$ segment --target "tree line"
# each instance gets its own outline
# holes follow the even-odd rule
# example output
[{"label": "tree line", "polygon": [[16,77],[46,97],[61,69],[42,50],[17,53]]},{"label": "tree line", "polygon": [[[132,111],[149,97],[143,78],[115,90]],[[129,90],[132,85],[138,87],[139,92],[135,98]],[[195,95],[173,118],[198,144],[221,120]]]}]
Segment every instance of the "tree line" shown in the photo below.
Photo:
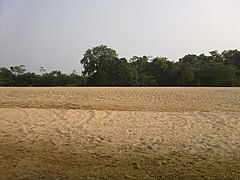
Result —
[{"label": "tree line", "polygon": [[60,71],[57,71],[57,70],[47,73],[45,69],[41,66],[39,70],[41,72],[38,74],[31,72],[27,72],[27,71],[24,65],[19,65],[21,66],[14,66],[9,68],[9,69],[4,67],[0,68],[0,86],[81,86],[86,85],[86,78],[77,74],[75,70],[70,74],[65,74]]},{"label": "tree line", "polygon": [[25,66],[23,65],[11,67],[9,69],[4,67],[0,68],[0,86],[240,86],[240,51],[236,50],[226,50],[221,53],[217,51],[211,51],[208,55],[202,54],[198,55],[194,54],[187,54],[176,62],[170,61],[167,57],[135,56],[129,59],[123,58],[119,58],[117,52],[105,45],[101,45],[87,50],[80,61],[83,66],[83,70],[82,75],[78,75],[74,70],[72,74],[64,74],[60,71],[54,71],[47,73],[43,67],[40,68],[40,75],[32,72],[27,72]]}]

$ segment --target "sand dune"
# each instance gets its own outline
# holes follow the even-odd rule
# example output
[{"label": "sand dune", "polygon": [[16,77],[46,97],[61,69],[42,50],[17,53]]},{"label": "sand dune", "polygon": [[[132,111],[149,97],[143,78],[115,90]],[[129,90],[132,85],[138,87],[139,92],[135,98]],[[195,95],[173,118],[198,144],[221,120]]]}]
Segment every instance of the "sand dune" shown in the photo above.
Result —
[{"label": "sand dune", "polygon": [[0,88],[0,179],[129,179],[240,179],[240,88]]}]

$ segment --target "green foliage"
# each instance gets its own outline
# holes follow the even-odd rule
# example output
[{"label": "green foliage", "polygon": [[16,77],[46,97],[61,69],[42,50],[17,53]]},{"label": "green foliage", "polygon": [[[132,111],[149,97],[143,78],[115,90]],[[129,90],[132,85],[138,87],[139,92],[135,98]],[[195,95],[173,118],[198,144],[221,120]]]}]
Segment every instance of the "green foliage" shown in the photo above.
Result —
[{"label": "green foliage", "polygon": [[17,76],[22,75],[25,71],[26,73],[26,69],[24,65],[20,65],[18,66],[10,67],[10,69],[15,76]]},{"label": "green foliage", "polygon": [[151,76],[155,79],[156,83],[155,85],[170,85],[172,82],[172,72],[174,63],[169,61],[168,60],[166,57],[157,57],[153,59],[152,59],[148,66],[147,73],[147,74]]},{"label": "green foliage", "polygon": [[[105,45],[102,45],[95,47],[86,51],[82,60],[80,61],[84,68],[83,75],[91,76],[97,73],[102,73],[100,72],[105,70],[104,69],[108,68],[109,64],[110,66],[111,61],[115,60],[117,58],[117,54],[116,51],[110,48],[109,48]],[[102,74],[98,75],[101,76],[102,76]]]},{"label": "green foliage", "polygon": [[222,63],[218,62],[217,63],[213,63],[209,65],[208,66],[205,70],[204,77],[203,75],[203,80],[202,84],[209,86],[235,86],[236,80],[236,74],[237,68],[232,65],[226,65]]},{"label": "green foliage", "polygon": [[63,74],[59,71],[53,71],[49,73],[44,72],[40,75],[35,74],[35,73],[28,72],[27,73],[25,68],[23,69],[24,66],[13,66],[15,67],[10,67],[10,70],[4,67],[0,68],[0,86],[82,86],[86,85],[86,80],[87,79],[82,76],[76,74],[76,72],[69,75]]},{"label": "green foliage", "polygon": [[12,72],[8,69],[4,67],[0,68],[0,86],[9,86],[14,85],[14,74],[12,74]]},{"label": "green foliage", "polygon": [[149,56],[141,56],[143,57],[134,56],[128,60],[124,58],[119,58],[116,51],[104,45],[100,45],[86,51],[80,62],[83,66],[83,76],[78,75],[75,70],[69,75],[68,75],[56,70],[48,73],[43,67],[39,67],[40,74],[37,74],[27,71],[24,65],[10,67],[9,69],[4,67],[0,68],[0,86],[83,86],[87,85],[92,86],[240,86],[240,51],[236,50],[223,51],[222,54],[215,50],[210,52],[209,55],[201,54],[200,55],[190,54],[184,56],[177,62],[170,61],[165,57],[157,57],[153,58]]},{"label": "green foliage", "polygon": [[80,61],[84,68],[83,75],[84,75],[88,77],[88,85],[94,85],[115,86],[123,86],[136,85],[137,83],[137,71],[129,64],[125,58],[119,59],[115,50],[111,49],[104,45],[100,45],[100,46],[95,47],[86,51],[82,60]]}]

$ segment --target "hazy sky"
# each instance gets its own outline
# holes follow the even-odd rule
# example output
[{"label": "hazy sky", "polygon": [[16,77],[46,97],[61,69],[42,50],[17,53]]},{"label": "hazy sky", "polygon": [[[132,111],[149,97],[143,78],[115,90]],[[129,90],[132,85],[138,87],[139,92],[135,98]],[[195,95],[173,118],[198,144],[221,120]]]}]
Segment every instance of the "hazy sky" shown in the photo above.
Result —
[{"label": "hazy sky", "polygon": [[145,55],[160,56],[164,56],[174,61],[189,53],[206,53],[212,50],[236,49],[240,49],[240,0],[0,0],[0,67],[4,66],[6,67],[23,64],[31,71],[37,72],[40,66],[46,67],[47,71],[60,70],[68,74],[74,70],[81,71],[81,67],[79,61],[87,49],[101,44],[105,44],[117,51],[120,57],[124,57],[129,58],[135,55],[140,56]]}]

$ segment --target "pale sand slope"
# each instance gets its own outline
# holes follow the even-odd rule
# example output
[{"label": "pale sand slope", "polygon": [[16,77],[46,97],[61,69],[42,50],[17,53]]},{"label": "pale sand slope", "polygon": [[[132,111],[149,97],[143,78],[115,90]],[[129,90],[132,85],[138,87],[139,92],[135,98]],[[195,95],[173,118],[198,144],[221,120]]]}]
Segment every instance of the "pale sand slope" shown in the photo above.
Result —
[{"label": "pale sand slope", "polygon": [[115,179],[240,179],[240,88],[0,88],[0,179]]}]

